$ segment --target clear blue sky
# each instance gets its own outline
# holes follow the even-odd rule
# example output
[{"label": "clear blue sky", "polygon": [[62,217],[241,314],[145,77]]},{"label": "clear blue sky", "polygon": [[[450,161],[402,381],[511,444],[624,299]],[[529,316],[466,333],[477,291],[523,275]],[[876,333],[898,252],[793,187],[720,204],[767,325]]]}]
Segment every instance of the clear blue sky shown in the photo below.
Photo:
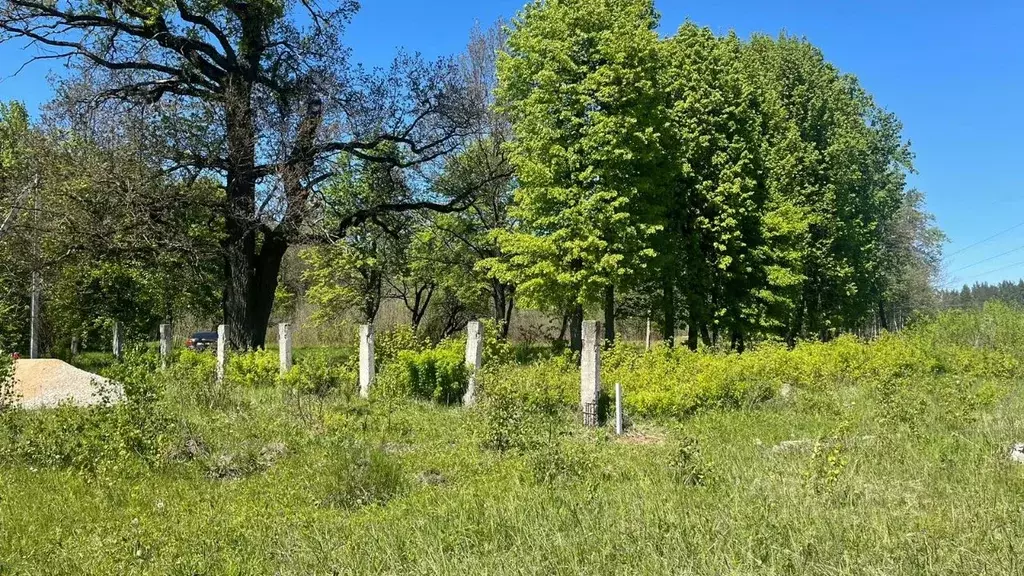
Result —
[{"label": "clear blue sky", "polygon": [[[657,0],[664,34],[669,34],[687,18],[722,33],[734,28],[742,37],[754,32],[776,33],[782,30],[811,39],[841,70],[856,74],[881,105],[896,113],[905,125],[905,136],[912,141],[919,173],[910,182],[927,193],[929,207],[952,242],[946,248],[948,277],[956,287],[964,281],[1014,279],[1024,276],[1024,226],[962,253],[953,253],[1024,221],[1024,49],[1019,30],[1024,23],[1024,3],[1014,0],[980,0],[972,2],[888,0],[858,0],[854,2],[754,0],[699,2]],[[386,64],[400,46],[432,57],[462,51],[474,22],[485,26],[502,17],[512,17],[524,0],[365,0],[346,38],[357,60],[372,66]],[[34,107],[48,99],[47,67],[40,63],[10,79],[19,64],[31,55],[14,46],[0,46],[0,99],[19,99]],[[1022,249],[979,264],[974,263],[1018,248]]]}]

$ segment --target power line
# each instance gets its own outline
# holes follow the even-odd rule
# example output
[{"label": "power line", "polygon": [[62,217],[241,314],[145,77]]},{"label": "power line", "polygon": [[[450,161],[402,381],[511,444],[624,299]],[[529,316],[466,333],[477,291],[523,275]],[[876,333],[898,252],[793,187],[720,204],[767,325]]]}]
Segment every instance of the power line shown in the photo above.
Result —
[{"label": "power line", "polygon": [[947,259],[965,252],[970,249],[988,242],[998,237],[1017,229],[1024,227],[1024,221],[1009,228],[996,233],[991,236],[984,239],[959,250],[951,254],[946,255]]},{"label": "power line", "polygon": [[1024,265],[1024,261],[1014,263],[992,270],[987,271],[967,278],[962,280],[953,280],[944,284],[947,286],[954,284],[954,283],[965,282],[984,276],[1004,271],[1015,267]]},{"label": "power line", "polygon": [[981,264],[986,263],[1004,256],[1024,250],[1024,246],[1019,246],[1019,247],[1012,249],[1000,254],[978,261],[953,271],[955,273],[968,269]]}]

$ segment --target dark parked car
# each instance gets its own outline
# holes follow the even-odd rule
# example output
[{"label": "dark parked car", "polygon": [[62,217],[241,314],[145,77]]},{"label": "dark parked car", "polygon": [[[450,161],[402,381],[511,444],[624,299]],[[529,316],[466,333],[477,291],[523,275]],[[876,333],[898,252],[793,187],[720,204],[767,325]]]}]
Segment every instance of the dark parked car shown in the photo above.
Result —
[{"label": "dark parked car", "polygon": [[218,340],[218,332],[196,332],[186,340],[186,347],[190,350],[198,352],[204,351],[211,347],[215,347]]}]

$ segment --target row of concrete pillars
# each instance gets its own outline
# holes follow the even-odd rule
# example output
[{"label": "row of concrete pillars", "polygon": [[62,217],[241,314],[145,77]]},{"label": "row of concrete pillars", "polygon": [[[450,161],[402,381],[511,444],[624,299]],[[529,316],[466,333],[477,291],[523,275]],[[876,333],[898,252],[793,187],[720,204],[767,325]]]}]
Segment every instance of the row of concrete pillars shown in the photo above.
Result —
[{"label": "row of concrete pillars", "polygon": [[[599,401],[601,390],[601,351],[603,342],[601,322],[585,320],[582,327],[582,336],[580,406],[584,425],[594,427],[599,426]],[[463,400],[465,405],[473,405],[477,400],[477,380],[483,357],[483,327],[480,321],[473,321],[468,324],[465,362],[469,371],[469,380]],[[360,325],[359,330],[359,393],[361,397],[368,398],[376,378],[375,361],[374,329],[372,325]],[[279,359],[281,374],[287,373],[293,366],[291,324],[278,324]],[[218,381],[224,378],[227,356],[227,325],[219,325],[218,330],[216,374]],[[172,332],[170,324],[161,324],[159,333],[160,339],[159,345],[162,368],[167,368],[172,351]],[[123,325],[117,321],[114,326],[113,353],[120,360],[123,356]],[[623,417],[621,385],[616,384],[615,404],[616,412],[615,421],[617,433],[621,434]]]}]

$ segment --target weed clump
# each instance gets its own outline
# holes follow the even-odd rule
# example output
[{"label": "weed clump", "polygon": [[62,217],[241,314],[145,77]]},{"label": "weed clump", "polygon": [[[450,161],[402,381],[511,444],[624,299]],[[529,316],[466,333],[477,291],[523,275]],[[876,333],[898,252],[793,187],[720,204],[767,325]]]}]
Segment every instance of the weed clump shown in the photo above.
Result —
[{"label": "weed clump", "polygon": [[699,441],[695,438],[687,436],[672,442],[668,448],[668,465],[672,478],[677,482],[686,486],[704,486],[709,482],[711,471],[711,464],[703,455]]},{"label": "weed clump", "polygon": [[592,454],[579,444],[570,442],[561,442],[546,445],[527,455],[527,468],[534,483],[544,485],[553,485],[581,480],[587,477],[590,469],[594,466],[594,458]]},{"label": "weed clump", "polygon": [[333,449],[327,467],[321,504],[328,507],[348,509],[377,504],[384,504],[404,492],[406,487],[402,466],[398,460],[381,449],[370,448],[360,443],[345,443]]}]

